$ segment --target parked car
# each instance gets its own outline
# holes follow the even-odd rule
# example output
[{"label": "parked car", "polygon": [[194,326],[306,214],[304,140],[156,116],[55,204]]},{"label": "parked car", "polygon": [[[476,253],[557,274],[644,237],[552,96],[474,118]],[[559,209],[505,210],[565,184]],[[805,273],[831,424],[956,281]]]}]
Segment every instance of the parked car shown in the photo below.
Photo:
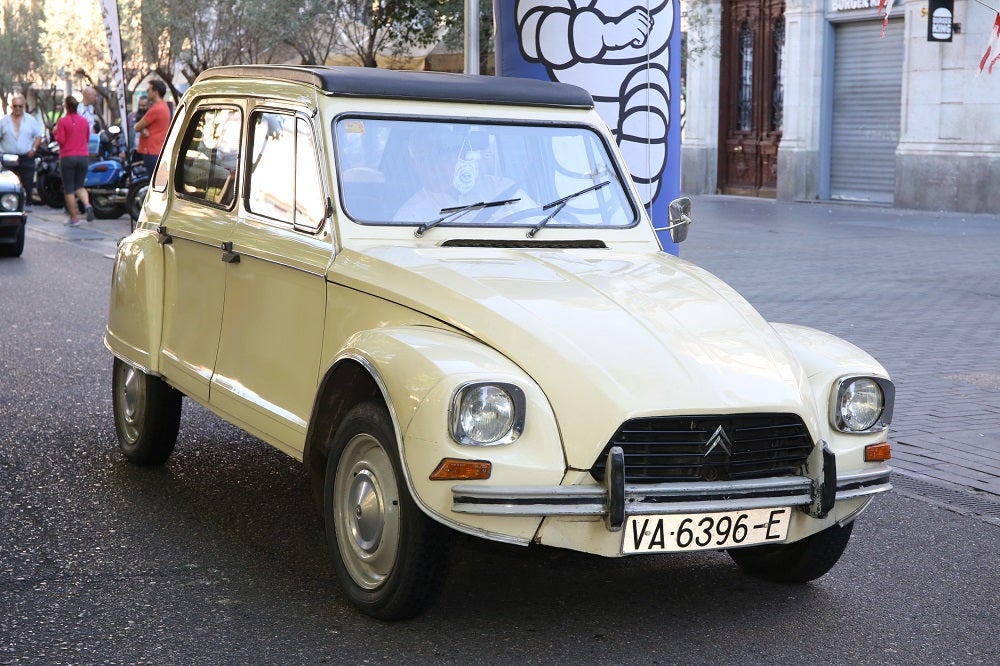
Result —
[{"label": "parked car", "polygon": [[25,193],[17,174],[10,170],[18,165],[18,155],[3,154],[2,159],[3,168],[0,172],[0,256],[7,257],[16,257],[22,254],[24,245],[26,220],[25,207]]},{"label": "parked car", "polygon": [[[339,579],[349,599],[365,613],[388,620],[412,616],[425,608],[441,585],[449,537],[457,532],[513,544],[542,544],[610,557],[723,549],[748,573],[775,581],[802,583],[824,575],[842,555],[857,517],[890,483],[888,431],[895,391],[885,369],[861,349],[817,330],[765,321],[737,292],[695,265],[662,251],[615,144],[587,92],[573,86],[529,80],[347,68],[248,66],[211,69],[201,75],[179,104],[134,233],[122,241],[115,260],[106,343],[113,355],[113,408],[120,449],[135,465],[163,465],[175,447],[183,395],[307,465]],[[690,201],[677,200],[667,227],[681,241],[690,225]]]}]

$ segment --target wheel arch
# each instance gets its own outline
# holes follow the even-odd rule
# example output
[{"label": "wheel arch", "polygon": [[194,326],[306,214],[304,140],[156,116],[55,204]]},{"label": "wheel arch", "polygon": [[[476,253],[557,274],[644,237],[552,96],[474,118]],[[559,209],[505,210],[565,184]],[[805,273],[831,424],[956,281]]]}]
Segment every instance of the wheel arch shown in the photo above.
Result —
[{"label": "wheel arch", "polygon": [[164,286],[163,250],[155,233],[139,232],[123,240],[118,247],[112,273],[112,285],[105,338],[105,345],[116,356],[136,366],[147,369],[149,373],[156,374],[160,371],[159,356],[162,338]]},{"label": "wheel arch", "polygon": [[[328,456],[326,447],[351,408],[362,401],[377,402],[385,407],[392,426],[407,491],[420,509],[431,518],[456,530],[496,540],[525,545],[536,532],[541,519],[537,517],[500,518],[453,514],[451,484],[430,479],[429,474],[443,457],[480,458],[487,456],[493,463],[492,484],[532,483],[558,484],[565,474],[566,464],[555,416],[541,388],[526,373],[498,351],[460,332],[422,325],[404,325],[359,331],[346,341],[321,379],[303,452],[303,461],[309,472],[315,499],[319,499]],[[516,384],[525,392],[530,417],[526,428],[515,445],[487,449],[464,447],[448,435],[448,407],[455,388],[470,381],[495,381]]]},{"label": "wheel arch", "polygon": [[329,451],[328,446],[340,424],[354,406],[363,402],[377,401],[384,405],[389,412],[399,445],[399,430],[389,396],[374,367],[366,358],[358,354],[346,354],[333,363],[321,381],[313,408],[303,454],[303,460],[307,467],[316,499],[320,502]]}]

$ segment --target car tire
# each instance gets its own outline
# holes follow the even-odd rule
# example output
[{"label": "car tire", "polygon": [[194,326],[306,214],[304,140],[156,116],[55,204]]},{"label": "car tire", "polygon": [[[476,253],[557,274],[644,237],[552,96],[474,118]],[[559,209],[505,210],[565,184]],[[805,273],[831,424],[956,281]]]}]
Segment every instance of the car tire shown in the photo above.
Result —
[{"label": "car tire", "polygon": [[162,465],[168,459],[174,448],[178,434],[182,404],[182,394],[159,378],[148,374],[116,358],[113,367],[113,409],[117,434],[120,448],[125,457],[133,464],[144,466]]},{"label": "car tire", "polygon": [[340,583],[351,602],[367,615],[384,620],[400,620],[418,615],[431,604],[444,578],[451,532],[425,515],[411,498],[401,468],[394,431],[386,408],[364,402],[352,409],[337,430],[330,447],[325,477],[323,506],[327,537]]},{"label": "car tire", "polygon": [[738,566],[754,576],[768,581],[791,584],[802,584],[819,578],[828,572],[837,563],[847,546],[853,529],[853,522],[841,527],[835,525],[796,542],[785,544],[764,545],[728,550],[728,553]]},{"label": "car tire", "polygon": [[23,251],[25,239],[25,226],[22,224],[19,229],[14,243],[10,244],[4,244],[0,245],[0,256],[7,257],[20,257]]}]

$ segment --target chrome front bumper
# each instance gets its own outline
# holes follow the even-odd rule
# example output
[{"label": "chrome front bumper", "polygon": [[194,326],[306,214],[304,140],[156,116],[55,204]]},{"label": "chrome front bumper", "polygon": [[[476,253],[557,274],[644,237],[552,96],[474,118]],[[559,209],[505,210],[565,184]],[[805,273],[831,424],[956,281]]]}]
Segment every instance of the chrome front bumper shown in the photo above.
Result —
[{"label": "chrome front bumper", "polygon": [[[807,477],[783,477],[736,481],[647,484],[625,484],[616,474],[608,474],[604,485],[580,486],[488,486],[465,484],[453,486],[453,510],[458,513],[497,516],[603,516],[612,532],[621,529],[626,516],[701,513],[776,507],[813,505],[819,492],[814,481]],[[882,465],[871,469],[836,477],[835,502],[865,497],[889,491],[891,487],[889,466]]]}]

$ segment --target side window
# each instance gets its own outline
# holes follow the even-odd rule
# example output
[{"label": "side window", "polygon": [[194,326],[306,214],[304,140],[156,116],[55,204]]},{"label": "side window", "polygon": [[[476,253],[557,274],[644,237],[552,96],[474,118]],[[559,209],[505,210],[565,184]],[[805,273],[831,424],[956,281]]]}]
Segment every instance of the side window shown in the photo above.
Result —
[{"label": "side window", "polygon": [[246,206],[250,212],[304,228],[319,229],[325,216],[325,201],[317,160],[317,150],[311,125],[304,119],[287,113],[269,112],[256,112],[251,118],[251,142]]},{"label": "side window", "polygon": [[296,180],[296,225],[316,230],[322,225],[326,211],[326,201],[318,163],[318,150],[312,126],[306,119],[298,118],[297,125]]},{"label": "side window", "polygon": [[[169,156],[173,154],[173,148],[177,140],[182,124],[179,120],[182,118],[185,112],[185,108],[182,104],[173,115],[175,120],[171,125],[168,136],[164,144],[161,154]],[[162,192],[167,186],[170,166],[169,159],[159,161],[152,179],[152,189]]]},{"label": "side window", "polygon": [[247,188],[247,209],[252,212],[291,224],[293,224],[295,144],[295,119],[293,115],[270,112],[258,113],[251,117],[251,139],[248,183]]},{"label": "side window", "polygon": [[215,107],[197,110],[193,115],[181,145],[175,188],[179,194],[229,209],[235,201],[236,191],[236,182],[241,134],[241,115],[239,109],[224,107]]}]

